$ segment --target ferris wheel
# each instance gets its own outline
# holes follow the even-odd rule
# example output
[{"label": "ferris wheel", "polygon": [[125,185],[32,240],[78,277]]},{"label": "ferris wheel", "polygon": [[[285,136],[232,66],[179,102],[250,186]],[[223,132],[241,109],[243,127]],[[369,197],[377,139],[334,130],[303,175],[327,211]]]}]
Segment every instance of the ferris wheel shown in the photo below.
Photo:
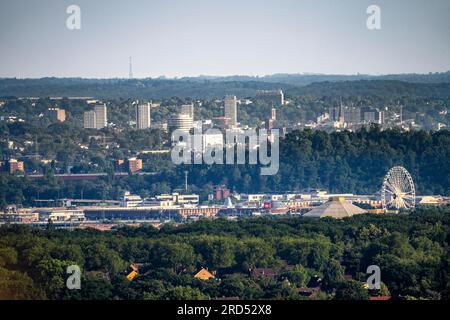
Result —
[{"label": "ferris wheel", "polygon": [[410,174],[404,167],[400,166],[395,166],[389,170],[384,179],[381,192],[381,197],[382,205],[384,209],[390,208],[401,209],[409,209],[415,207],[415,188],[413,180]]}]

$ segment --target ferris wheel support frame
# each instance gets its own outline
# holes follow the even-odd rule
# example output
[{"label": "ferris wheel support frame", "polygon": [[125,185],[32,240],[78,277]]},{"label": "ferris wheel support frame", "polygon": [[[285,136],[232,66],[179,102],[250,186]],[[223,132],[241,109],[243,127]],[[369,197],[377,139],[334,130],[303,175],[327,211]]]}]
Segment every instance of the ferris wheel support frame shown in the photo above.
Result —
[{"label": "ferris wheel support frame", "polygon": [[[381,192],[381,199],[382,205],[385,210],[390,207],[393,207],[397,209],[410,209],[415,207],[415,195],[416,197],[414,181],[409,173],[404,167],[400,166],[395,166],[388,171],[383,180]],[[387,199],[387,194],[389,194],[389,202]]]}]

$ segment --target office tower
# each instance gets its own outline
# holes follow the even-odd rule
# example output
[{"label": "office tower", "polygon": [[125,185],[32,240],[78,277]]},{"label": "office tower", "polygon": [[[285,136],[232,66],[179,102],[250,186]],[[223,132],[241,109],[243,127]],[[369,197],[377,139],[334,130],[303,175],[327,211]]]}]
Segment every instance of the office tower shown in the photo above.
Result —
[{"label": "office tower", "polygon": [[96,115],[95,111],[91,110],[93,111],[88,111],[84,112],[84,119],[83,117],[84,127],[86,129],[96,129]]},{"label": "office tower", "polygon": [[64,122],[66,119],[65,109],[56,108],[49,108],[47,111],[48,116],[51,121],[54,122]]},{"label": "office tower", "polygon": [[95,105],[94,112],[95,110],[95,127],[96,129],[100,129],[106,127],[107,125],[107,109],[106,104],[102,104],[100,105]]},{"label": "office tower", "polygon": [[171,132],[178,129],[189,132],[192,127],[193,129],[193,121],[191,117],[187,114],[182,113],[177,115],[173,116],[168,119],[168,126],[169,132]]},{"label": "office tower", "polygon": [[228,126],[233,127],[237,126],[237,101],[236,96],[226,96],[224,102],[225,116],[228,120]]},{"label": "office tower", "polygon": [[137,105],[136,110],[136,125],[138,130],[150,128],[151,124],[151,105],[152,104],[148,103],[147,104],[143,104]]},{"label": "office tower", "polygon": [[181,113],[189,115],[193,120],[194,118],[194,104],[192,103],[190,104],[182,105],[181,108]]},{"label": "office tower", "polygon": [[107,126],[107,109],[106,104],[101,104],[103,105],[95,105],[94,110],[84,112],[84,119],[83,117],[84,124],[84,128],[91,129],[101,129]]}]

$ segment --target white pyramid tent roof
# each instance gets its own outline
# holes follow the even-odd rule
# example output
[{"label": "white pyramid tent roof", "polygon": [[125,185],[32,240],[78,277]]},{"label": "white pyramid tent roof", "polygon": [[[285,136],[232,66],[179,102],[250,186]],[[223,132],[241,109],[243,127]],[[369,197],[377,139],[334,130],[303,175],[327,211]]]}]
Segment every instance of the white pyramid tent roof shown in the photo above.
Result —
[{"label": "white pyramid tent roof", "polygon": [[318,207],[313,209],[305,214],[303,215],[306,217],[313,217],[320,218],[325,217],[340,218],[349,217],[358,214],[366,213],[366,210],[362,209],[341,197],[333,197],[327,202]]}]

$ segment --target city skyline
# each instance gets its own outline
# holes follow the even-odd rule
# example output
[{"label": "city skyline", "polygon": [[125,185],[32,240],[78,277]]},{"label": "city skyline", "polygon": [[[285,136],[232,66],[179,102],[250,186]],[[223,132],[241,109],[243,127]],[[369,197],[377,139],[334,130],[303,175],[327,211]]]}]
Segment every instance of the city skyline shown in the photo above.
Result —
[{"label": "city skyline", "polygon": [[[397,1],[347,1],[343,4],[332,1],[266,1],[262,3],[255,1],[213,3],[206,1],[149,1],[115,2],[78,0],[74,3],[67,1],[48,1],[33,2],[5,0],[0,5],[0,37],[3,49],[0,65],[0,77],[36,78],[47,77],[129,78],[129,58],[133,59],[133,78],[166,76],[170,78],[201,75],[222,76],[240,75],[259,76],[280,73],[361,74],[387,74],[445,72],[450,70],[450,54],[449,21],[450,5],[448,1],[401,0]],[[79,5],[81,12],[81,30],[69,30],[66,25],[68,7],[73,4]],[[369,30],[366,25],[368,6],[379,5],[381,12],[381,30]]]}]

